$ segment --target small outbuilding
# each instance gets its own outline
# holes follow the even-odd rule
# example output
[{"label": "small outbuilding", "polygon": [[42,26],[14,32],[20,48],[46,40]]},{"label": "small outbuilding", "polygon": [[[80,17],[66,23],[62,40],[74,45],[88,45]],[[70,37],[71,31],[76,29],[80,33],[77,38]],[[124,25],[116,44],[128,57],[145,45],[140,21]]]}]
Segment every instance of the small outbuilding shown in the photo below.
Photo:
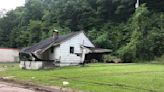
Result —
[{"label": "small outbuilding", "polygon": [[0,62],[18,62],[19,60],[19,49],[11,48],[0,48]]},{"label": "small outbuilding", "polygon": [[45,67],[64,66],[75,65],[84,64],[86,54],[93,53],[106,53],[111,52],[111,50],[105,49],[96,49],[95,46],[88,38],[85,34],[84,31],[74,32],[64,35],[58,35],[60,34],[56,31],[55,30],[53,37],[51,37],[36,44],[30,47],[25,48],[20,51],[20,67],[26,69],[40,69]]}]

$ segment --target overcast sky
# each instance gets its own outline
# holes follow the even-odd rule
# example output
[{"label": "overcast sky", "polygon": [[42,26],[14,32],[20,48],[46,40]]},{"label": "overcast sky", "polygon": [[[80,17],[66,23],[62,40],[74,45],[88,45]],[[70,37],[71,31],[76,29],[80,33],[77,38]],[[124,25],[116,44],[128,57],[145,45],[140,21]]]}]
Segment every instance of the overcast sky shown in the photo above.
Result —
[{"label": "overcast sky", "polygon": [[9,10],[14,9],[19,6],[23,6],[25,2],[25,0],[0,0],[0,9],[4,9]]}]

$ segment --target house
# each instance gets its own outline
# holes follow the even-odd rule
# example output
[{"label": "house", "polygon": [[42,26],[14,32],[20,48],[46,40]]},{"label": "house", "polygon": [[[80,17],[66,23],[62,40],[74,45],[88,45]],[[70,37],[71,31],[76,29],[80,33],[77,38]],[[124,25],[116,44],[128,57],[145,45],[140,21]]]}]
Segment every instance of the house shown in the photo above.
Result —
[{"label": "house", "polygon": [[83,64],[85,59],[86,54],[93,53],[103,53],[110,52],[110,50],[104,49],[96,49],[94,44],[88,39],[84,32],[85,31],[74,32],[64,35],[59,35],[59,32],[55,31],[53,35],[53,37],[51,37],[36,44],[30,47],[25,48],[20,51],[20,67],[26,69],[38,69],[46,67],[55,66],[63,66],[76,65]]},{"label": "house", "polygon": [[18,62],[19,60],[19,49],[11,48],[0,48],[0,53],[1,51],[0,56],[0,62]]}]

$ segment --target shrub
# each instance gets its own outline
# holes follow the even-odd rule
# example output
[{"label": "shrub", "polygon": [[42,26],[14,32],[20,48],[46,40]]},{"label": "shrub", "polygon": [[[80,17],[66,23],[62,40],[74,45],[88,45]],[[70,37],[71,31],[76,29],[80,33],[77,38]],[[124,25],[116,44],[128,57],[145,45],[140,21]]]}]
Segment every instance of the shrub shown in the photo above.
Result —
[{"label": "shrub", "polygon": [[155,60],[152,61],[152,63],[157,63],[164,64],[164,54],[160,57],[156,57]]},{"label": "shrub", "polygon": [[115,57],[117,56],[105,55],[104,55],[103,57],[103,61],[106,63],[121,63],[123,61],[119,58]]},{"label": "shrub", "polygon": [[94,59],[91,59],[91,63],[98,63],[98,60]]}]

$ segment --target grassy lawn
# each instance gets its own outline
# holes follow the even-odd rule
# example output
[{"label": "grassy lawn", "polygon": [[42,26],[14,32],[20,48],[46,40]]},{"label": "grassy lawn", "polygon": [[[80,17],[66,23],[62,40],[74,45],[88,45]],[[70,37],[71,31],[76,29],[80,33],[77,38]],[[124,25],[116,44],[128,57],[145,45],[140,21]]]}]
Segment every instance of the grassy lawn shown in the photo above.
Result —
[{"label": "grassy lawn", "polygon": [[[37,84],[55,86],[62,86],[62,82],[67,80],[70,84],[67,86],[73,89],[84,90],[82,91],[91,92],[164,92],[164,65],[156,64],[90,64],[83,67],[78,66],[68,67],[57,68],[49,70],[37,70],[39,71],[33,70],[23,70],[19,69],[18,64],[0,64],[1,69],[0,72],[0,77],[9,76],[15,76],[15,80],[32,82]],[[7,66],[6,70],[1,71],[2,70],[1,68]]]}]

